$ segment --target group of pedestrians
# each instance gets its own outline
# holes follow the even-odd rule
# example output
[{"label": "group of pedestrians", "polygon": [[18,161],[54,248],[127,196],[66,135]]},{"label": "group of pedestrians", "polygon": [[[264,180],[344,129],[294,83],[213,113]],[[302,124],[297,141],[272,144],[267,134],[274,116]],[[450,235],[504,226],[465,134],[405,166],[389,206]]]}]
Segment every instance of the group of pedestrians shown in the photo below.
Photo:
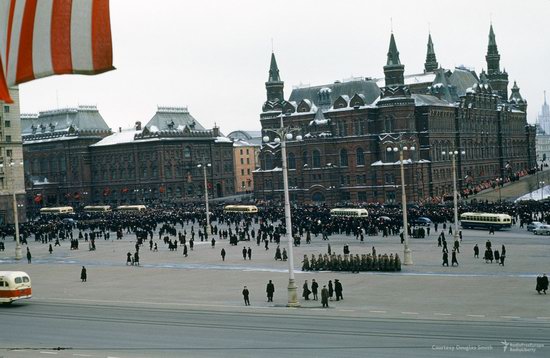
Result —
[{"label": "group of pedestrians", "polygon": [[[302,296],[305,301],[310,301],[310,295],[313,295],[312,300],[317,301],[319,300],[319,294],[320,292],[322,307],[325,308],[329,308],[329,300],[333,300],[333,296],[337,302],[338,301],[343,300],[343,287],[339,279],[331,280],[319,290],[319,283],[314,279],[312,278],[311,287],[306,279],[302,287]],[[266,286],[267,302],[273,302],[275,287],[271,279]],[[250,306],[250,292],[246,285],[243,287],[242,293],[245,305]]]}]

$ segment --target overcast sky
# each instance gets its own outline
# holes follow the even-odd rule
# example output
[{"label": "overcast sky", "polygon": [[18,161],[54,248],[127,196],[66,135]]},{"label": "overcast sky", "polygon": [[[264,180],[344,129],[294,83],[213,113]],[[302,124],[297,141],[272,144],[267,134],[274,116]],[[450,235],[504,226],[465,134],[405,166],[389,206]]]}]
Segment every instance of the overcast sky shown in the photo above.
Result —
[{"label": "overcast sky", "polygon": [[272,45],[272,40],[282,79],[285,83],[285,99],[289,96],[293,86],[304,84],[320,85],[355,76],[383,77],[392,22],[401,61],[405,66],[405,75],[423,72],[428,32],[430,28],[438,61],[441,66],[451,69],[462,64],[478,71],[486,67],[485,56],[487,49],[489,26],[492,18],[502,65],[509,72],[510,87],[516,79],[521,93],[528,101],[528,121],[534,123],[543,101],[543,91],[550,88],[550,48],[547,37],[550,33],[550,0],[461,0],[402,0],[382,1],[348,0],[217,1],[213,0],[190,1],[179,0],[133,1],[111,0],[111,17],[115,71],[96,76],[55,76],[20,85],[21,113],[29,113],[81,104],[96,104],[106,121],[113,129],[130,126],[136,121],[147,122],[155,113],[157,106],[187,106],[194,117],[208,129],[216,122],[224,134],[237,129],[258,130],[261,107],[266,98],[264,83],[267,79]]}]

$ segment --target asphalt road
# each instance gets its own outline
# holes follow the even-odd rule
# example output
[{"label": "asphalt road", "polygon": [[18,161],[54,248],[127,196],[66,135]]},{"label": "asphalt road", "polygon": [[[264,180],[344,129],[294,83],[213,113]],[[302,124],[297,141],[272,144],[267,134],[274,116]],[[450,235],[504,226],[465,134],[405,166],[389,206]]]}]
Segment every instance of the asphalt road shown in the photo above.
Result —
[{"label": "asphalt road", "polygon": [[[546,357],[550,356],[550,324],[546,322],[491,322],[446,320],[357,318],[328,316],[312,309],[305,313],[282,308],[269,313],[254,311],[239,312],[142,306],[105,305],[74,303],[53,303],[35,299],[31,301],[0,307],[0,357],[225,357],[396,357],[470,357],[474,356],[497,357],[505,355],[515,356]],[[532,351],[509,352],[513,349],[529,349]],[[503,340],[511,344],[505,353]]]}]

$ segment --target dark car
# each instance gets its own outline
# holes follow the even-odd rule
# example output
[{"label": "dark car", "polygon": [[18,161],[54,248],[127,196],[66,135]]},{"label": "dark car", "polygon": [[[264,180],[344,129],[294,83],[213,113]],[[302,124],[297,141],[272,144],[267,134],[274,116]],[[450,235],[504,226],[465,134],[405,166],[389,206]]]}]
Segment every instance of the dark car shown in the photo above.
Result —
[{"label": "dark car", "polygon": [[410,222],[411,225],[424,226],[428,226],[432,224],[432,220],[426,217],[416,217],[418,218],[411,219]]}]

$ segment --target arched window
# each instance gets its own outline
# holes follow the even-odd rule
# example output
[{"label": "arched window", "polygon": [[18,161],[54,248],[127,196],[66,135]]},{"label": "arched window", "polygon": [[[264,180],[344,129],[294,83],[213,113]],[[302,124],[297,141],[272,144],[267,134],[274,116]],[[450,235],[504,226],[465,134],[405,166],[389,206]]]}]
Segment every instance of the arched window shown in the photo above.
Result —
[{"label": "arched window", "polygon": [[309,162],[308,159],[308,152],[306,151],[305,150],[302,154],[302,164],[303,166],[307,166]]},{"label": "arched window", "polygon": [[356,158],[357,166],[365,165],[365,160],[363,148],[359,147],[356,150]]},{"label": "arched window", "polygon": [[191,158],[191,148],[188,146],[187,145],[184,149],[184,158]]},{"label": "arched window", "polygon": [[346,149],[341,149],[340,152],[340,166],[348,166],[348,154]]},{"label": "arched window", "polygon": [[296,159],[294,153],[289,153],[288,156],[288,169],[296,169]]},{"label": "arched window", "polygon": [[313,153],[312,157],[313,161],[312,166],[315,168],[319,168],[321,165],[321,156],[319,150],[315,149],[314,151],[313,149]]}]

